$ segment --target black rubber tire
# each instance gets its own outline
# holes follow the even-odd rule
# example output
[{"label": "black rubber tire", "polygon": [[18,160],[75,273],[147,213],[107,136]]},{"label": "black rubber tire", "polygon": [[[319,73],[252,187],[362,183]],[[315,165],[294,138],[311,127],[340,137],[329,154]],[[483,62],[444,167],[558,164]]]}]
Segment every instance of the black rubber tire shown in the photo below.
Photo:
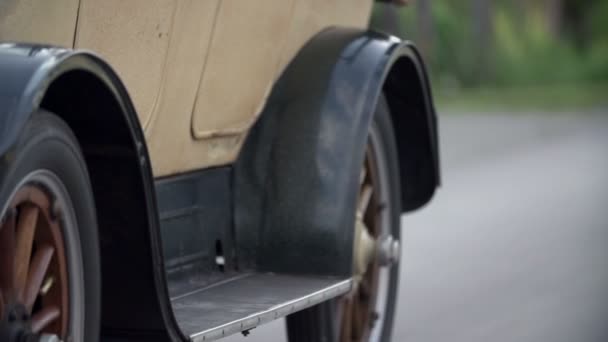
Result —
[{"label": "black rubber tire", "polygon": [[[288,337],[289,342],[339,342],[339,323],[336,316],[338,299],[334,299],[288,316],[286,320]],[[376,126],[380,133],[383,148],[387,155],[387,165],[389,177],[390,203],[386,203],[392,211],[390,217],[393,237],[400,239],[401,231],[400,224],[401,204],[399,162],[394,129],[386,99],[381,95],[377,105],[372,124]],[[386,342],[391,341],[394,316],[396,307],[399,277],[399,263],[391,267],[386,311],[384,315],[384,320],[381,341]]]},{"label": "black rubber tire", "polygon": [[94,199],[86,165],[78,143],[74,135],[65,122],[55,115],[44,111],[40,111],[33,114],[21,133],[11,158],[5,158],[6,164],[4,168],[7,172],[3,175],[0,198],[6,200],[10,194],[27,175],[37,170],[48,170],[57,176],[65,187],[70,197],[75,215],[80,239],[80,246],[84,276],[84,312],[85,316],[84,341],[94,342],[99,340],[99,334],[101,299],[101,278],[97,223],[95,211]]}]

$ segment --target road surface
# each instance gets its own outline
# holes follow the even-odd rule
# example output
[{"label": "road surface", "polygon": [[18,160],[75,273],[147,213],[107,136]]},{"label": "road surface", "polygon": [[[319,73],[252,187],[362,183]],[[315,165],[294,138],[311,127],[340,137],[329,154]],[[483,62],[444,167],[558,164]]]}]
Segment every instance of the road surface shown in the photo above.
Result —
[{"label": "road surface", "polygon": [[[573,342],[608,342],[608,110],[591,112],[551,114],[536,113],[500,114],[451,114],[442,116],[441,126],[444,184],[430,205],[420,211],[402,218],[404,245],[400,292],[394,341],[453,342],[524,342],[531,341]],[[286,341],[283,320],[253,330],[249,337],[236,336],[226,340],[234,342]]]}]

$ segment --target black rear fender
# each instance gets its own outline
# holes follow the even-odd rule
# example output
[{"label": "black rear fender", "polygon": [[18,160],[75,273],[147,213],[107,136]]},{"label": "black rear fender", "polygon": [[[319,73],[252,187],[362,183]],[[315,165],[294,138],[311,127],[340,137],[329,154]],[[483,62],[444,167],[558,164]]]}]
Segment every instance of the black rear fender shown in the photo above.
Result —
[{"label": "black rear fender", "polygon": [[261,117],[250,133],[234,170],[235,206],[235,229],[240,263],[248,267],[271,271],[339,276],[350,276],[352,271],[353,235],[356,192],[370,123],[381,93],[385,93],[396,130],[401,165],[403,211],[413,210],[428,202],[439,182],[436,121],[425,71],[419,55],[411,44],[383,34],[350,29],[333,28],[318,34],[301,50],[276,83]]}]

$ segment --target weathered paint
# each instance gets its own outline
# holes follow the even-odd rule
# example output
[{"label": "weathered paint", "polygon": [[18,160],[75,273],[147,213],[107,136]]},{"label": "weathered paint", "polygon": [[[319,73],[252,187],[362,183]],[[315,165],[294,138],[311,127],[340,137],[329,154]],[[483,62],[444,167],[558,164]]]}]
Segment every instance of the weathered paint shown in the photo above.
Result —
[{"label": "weathered paint", "polygon": [[102,1],[94,0],[81,0],[81,2],[75,48],[80,49],[87,49],[97,52],[113,66],[117,69],[121,77],[126,84],[136,106],[139,118],[143,127],[147,127],[151,118],[164,82],[168,62],[167,58],[170,38],[173,34],[173,24],[175,20],[176,0],[106,0]]},{"label": "weathered paint", "polygon": [[252,2],[208,0],[45,0],[3,0],[0,4],[0,41],[21,41],[52,44],[93,50],[104,58],[117,70],[134,102],[150,151],[154,174],[158,177],[214,166],[229,164],[235,160],[247,133],[264,107],[268,94],[275,81],[302,46],[316,34],[331,26],[366,27],[373,0],[263,0]]},{"label": "weathered paint", "polygon": [[73,44],[79,0],[47,0],[43,1],[35,0],[0,0],[0,42],[7,41],[38,43],[43,43],[65,47],[72,47]]}]

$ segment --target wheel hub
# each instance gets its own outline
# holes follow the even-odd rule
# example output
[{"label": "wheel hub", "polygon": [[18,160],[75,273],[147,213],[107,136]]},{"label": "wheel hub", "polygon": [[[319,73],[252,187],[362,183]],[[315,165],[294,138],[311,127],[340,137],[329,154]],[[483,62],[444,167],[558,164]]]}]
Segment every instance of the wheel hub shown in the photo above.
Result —
[{"label": "wheel hub", "polygon": [[377,240],[376,251],[376,257],[381,267],[382,266],[391,266],[395,264],[399,261],[400,257],[400,241],[396,239],[391,235],[381,237]]},{"label": "wheel hub", "polygon": [[400,241],[396,239],[391,235],[385,235],[375,238],[370,234],[369,230],[363,221],[357,218],[355,224],[355,242],[354,253],[355,273],[359,279],[367,272],[368,267],[375,262],[382,267],[389,267],[397,263],[400,257]]},{"label": "wheel hub", "polygon": [[0,321],[0,341],[13,342],[42,342],[39,335],[32,332],[29,315],[26,309],[23,305],[17,304],[5,311],[2,316],[7,318]]},{"label": "wheel hub", "polygon": [[[0,321],[0,341],[17,342],[24,341],[24,336],[25,337],[29,336],[31,332],[27,320],[19,319],[19,315],[12,310],[8,310],[4,312],[4,317],[7,317],[7,319]],[[26,337],[25,341],[27,341]]]}]

